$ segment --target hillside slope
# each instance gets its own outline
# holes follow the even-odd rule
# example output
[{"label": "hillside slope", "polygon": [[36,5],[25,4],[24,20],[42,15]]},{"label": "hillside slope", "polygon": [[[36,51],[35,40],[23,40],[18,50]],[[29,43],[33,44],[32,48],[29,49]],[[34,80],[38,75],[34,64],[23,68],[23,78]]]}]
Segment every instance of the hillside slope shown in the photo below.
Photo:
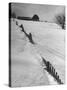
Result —
[{"label": "hillside slope", "polygon": [[[43,71],[43,69],[41,65],[41,56],[43,56],[46,60],[51,62],[55,68],[59,75],[62,81],[64,82],[65,81],[64,77],[65,78],[65,50],[64,51],[65,45],[65,31],[62,30],[58,25],[50,23],[30,21],[17,20],[13,21],[12,19],[11,24],[11,53],[12,69],[12,86],[24,86],[41,85],[48,85],[52,83],[50,81],[49,83],[49,78],[47,76],[45,71]],[[34,45],[31,44],[28,39],[22,31],[21,33],[21,28],[20,28],[16,25],[16,21],[17,21],[19,25],[23,24],[24,28],[27,33],[32,33],[33,39],[36,44]]]}]

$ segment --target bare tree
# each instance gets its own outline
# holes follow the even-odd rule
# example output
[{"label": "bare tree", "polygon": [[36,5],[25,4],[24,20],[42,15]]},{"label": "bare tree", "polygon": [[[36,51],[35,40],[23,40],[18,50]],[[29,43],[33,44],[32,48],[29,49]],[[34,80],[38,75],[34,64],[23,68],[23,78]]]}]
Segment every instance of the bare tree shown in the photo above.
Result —
[{"label": "bare tree", "polygon": [[58,14],[60,15],[56,15],[55,18],[56,19],[55,22],[63,28],[61,29],[65,29],[65,15],[63,14]]}]

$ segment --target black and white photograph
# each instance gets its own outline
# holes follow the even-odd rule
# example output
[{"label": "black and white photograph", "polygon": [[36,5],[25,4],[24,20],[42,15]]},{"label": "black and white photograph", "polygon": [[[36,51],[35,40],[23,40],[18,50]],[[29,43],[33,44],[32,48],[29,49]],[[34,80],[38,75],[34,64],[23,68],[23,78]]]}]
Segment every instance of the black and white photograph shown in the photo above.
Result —
[{"label": "black and white photograph", "polygon": [[65,18],[66,20],[65,10],[65,6],[63,5],[56,5],[42,4],[24,3],[15,3],[11,2],[13,3],[9,3],[9,86],[12,87],[26,87],[39,86],[56,85],[64,85],[65,83],[65,39],[66,23]]}]

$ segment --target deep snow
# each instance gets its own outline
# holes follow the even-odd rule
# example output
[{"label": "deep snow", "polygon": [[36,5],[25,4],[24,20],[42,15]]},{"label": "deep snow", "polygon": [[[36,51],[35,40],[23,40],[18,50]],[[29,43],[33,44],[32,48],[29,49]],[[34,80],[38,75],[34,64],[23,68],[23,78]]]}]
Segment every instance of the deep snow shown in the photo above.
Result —
[{"label": "deep snow", "polygon": [[[52,82],[49,77],[50,77],[47,72],[43,70],[42,65],[41,67],[42,61],[41,56],[43,56],[46,60],[51,62],[55,68],[59,75],[61,80],[62,80],[63,84],[65,80],[65,31],[60,28],[61,27],[56,24],[52,23],[38,22],[19,20],[15,19],[14,22],[12,19],[11,22],[11,72],[12,72],[11,76],[12,82],[12,86],[16,87],[19,86],[31,86],[36,85],[34,86],[39,85],[46,85],[53,84],[53,80]],[[21,28],[20,28],[16,25],[16,21],[17,21],[19,25],[23,24],[24,28],[27,33],[31,32],[33,36],[33,39],[36,44],[34,45],[30,44],[28,39],[22,31],[21,33]]]}]

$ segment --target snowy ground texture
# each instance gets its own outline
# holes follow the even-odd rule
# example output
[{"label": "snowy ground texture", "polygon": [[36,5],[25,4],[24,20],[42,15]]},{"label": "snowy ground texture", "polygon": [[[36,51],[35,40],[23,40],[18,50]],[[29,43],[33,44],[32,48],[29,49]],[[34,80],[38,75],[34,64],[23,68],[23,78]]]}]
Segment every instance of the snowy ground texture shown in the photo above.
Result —
[{"label": "snowy ground texture", "polygon": [[[35,86],[46,85],[50,85],[57,84],[57,82],[53,79],[54,78],[50,76],[49,73],[48,73],[44,70],[43,69],[41,65],[42,60],[41,57],[42,55],[48,62],[49,60],[54,67],[58,73],[62,82],[64,83],[65,81],[65,31],[61,29],[58,25],[54,23],[50,23],[30,21],[19,20],[15,19],[14,22],[12,18],[11,23],[11,83],[12,87],[16,87],[29,86]],[[17,21],[19,25],[23,24],[24,28],[27,33],[31,32],[33,36],[33,39],[36,44],[34,45],[31,44],[28,39],[22,31],[21,33],[21,28],[20,28],[16,25],[16,21]]]}]

